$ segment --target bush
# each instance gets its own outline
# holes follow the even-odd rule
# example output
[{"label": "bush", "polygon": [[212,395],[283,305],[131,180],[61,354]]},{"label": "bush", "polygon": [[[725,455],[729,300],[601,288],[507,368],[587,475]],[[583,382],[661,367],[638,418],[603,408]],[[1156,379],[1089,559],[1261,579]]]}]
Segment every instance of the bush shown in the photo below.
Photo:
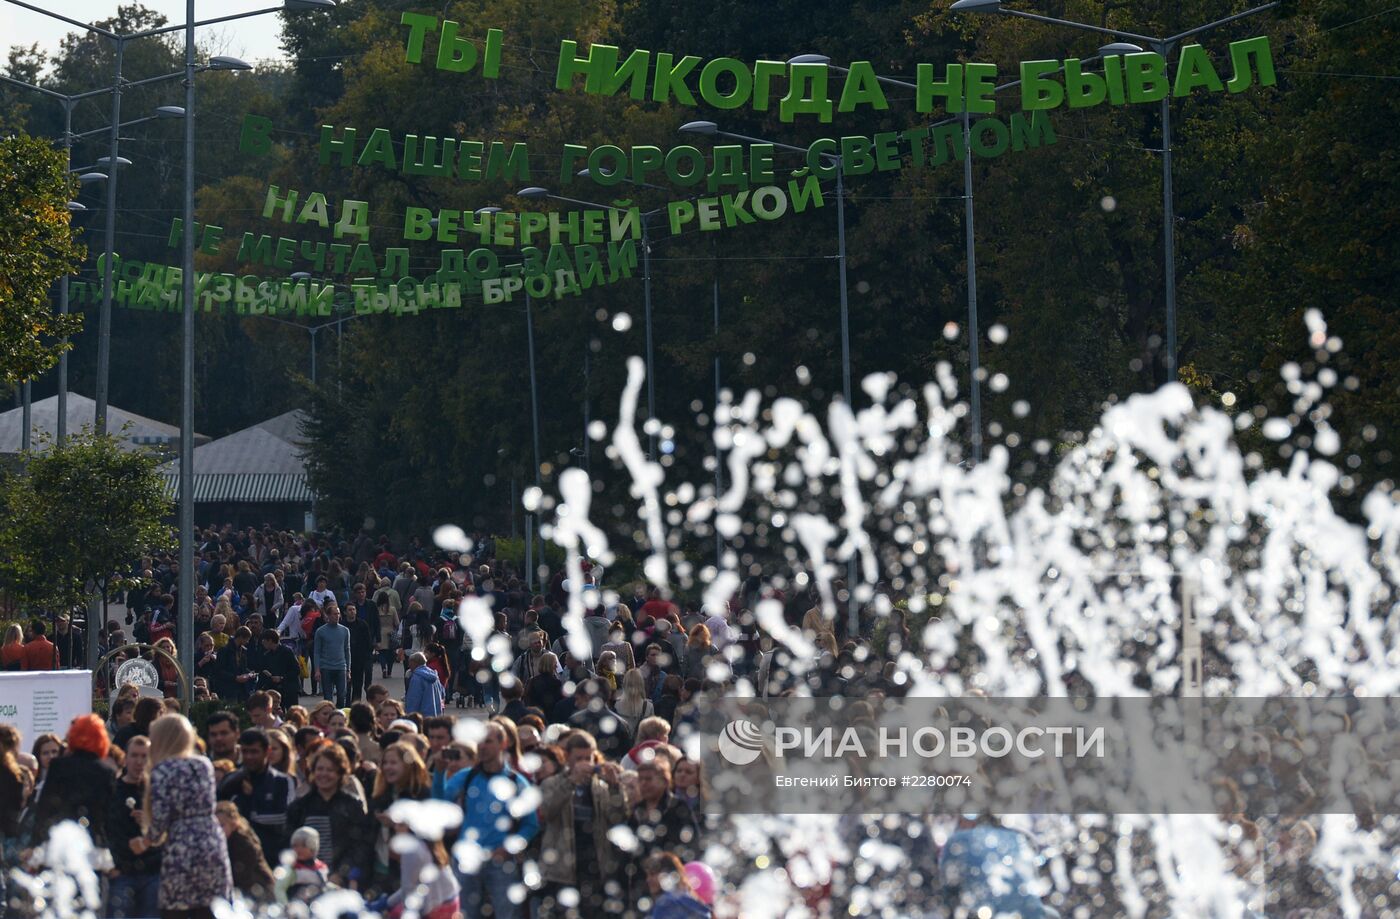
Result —
[{"label": "bush", "polygon": [[[525,543],[523,539],[513,539],[499,536],[496,540],[496,556],[498,560],[511,562],[519,571],[524,571],[525,555]],[[545,563],[555,570],[562,568],[565,563],[565,554],[563,548],[553,543],[545,541],[544,546]],[[540,564],[537,558],[535,564]]]},{"label": "bush", "polygon": [[207,734],[205,728],[205,723],[209,716],[218,711],[227,711],[237,716],[240,724],[240,729],[252,726],[251,718],[244,704],[240,702],[224,700],[195,701],[188,714],[189,719],[200,735],[207,743]]}]

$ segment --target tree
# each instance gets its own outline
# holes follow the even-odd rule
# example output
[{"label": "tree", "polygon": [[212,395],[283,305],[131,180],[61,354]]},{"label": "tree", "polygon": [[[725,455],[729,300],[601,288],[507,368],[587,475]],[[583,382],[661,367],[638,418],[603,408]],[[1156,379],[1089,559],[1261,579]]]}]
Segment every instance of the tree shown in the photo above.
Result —
[{"label": "tree", "polygon": [[57,316],[51,309],[48,298],[51,285],[58,277],[76,270],[84,251],[74,240],[67,205],[78,184],[68,173],[62,154],[43,141],[21,132],[0,141],[0,387],[6,388],[32,378],[56,364],[59,354],[69,346],[61,340],[81,328],[81,316]]},{"label": "tree", "polygon": [[83,602],[94,585],[103,595],[140,556],[170,548],[170,529],[162,520],[172,511],[153,455],[123,451],[116,436],[99,436],[86,429],[60,446],[50,445],[42,452],[30,453],[23,468],[0,481],[0,584],[23,605],[50,610],[70,608]]}]

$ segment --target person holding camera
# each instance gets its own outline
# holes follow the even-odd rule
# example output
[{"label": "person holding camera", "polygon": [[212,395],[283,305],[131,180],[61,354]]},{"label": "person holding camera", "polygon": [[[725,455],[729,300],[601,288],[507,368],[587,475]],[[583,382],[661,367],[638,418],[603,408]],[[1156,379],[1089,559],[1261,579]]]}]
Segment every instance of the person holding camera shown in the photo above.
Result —
[{"label": "person holding camera", "polygon": [[540,916],[563,916],[566,912],[559,895],[568,888],[578,892],[576,901],[571,897],[561,899],[576,902],[579,916],[612,914],[621,910],[624,902],[624,889],[620,877],[622,855],[606,836],[611,827],[627,823],[628,812],[620,765],[615,762],[604,762],[592,735],[579,731],[570,734],[564,743],[566,770],[545,780],[541,786],[541,867],[544,884],[540,905]]}]

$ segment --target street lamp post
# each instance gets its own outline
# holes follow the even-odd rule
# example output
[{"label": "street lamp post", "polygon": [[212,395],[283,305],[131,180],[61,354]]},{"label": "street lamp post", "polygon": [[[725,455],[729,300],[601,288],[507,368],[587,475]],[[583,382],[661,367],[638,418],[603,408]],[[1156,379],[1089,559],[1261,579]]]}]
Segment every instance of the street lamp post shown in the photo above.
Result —
[{"label": "street lamp post", "polygon": [[[537,383],[536,376],[532,298],[528,291],[525,294],[528,357],[531,397],[532,438],[534,461],[534,481],[537,492],[542,492]],[[536,512],[532,512],[526,519],[526,550],[527,582],[533,586],[537,574],[536,565],[533,558],[534,541],[536,529]]]},{"label": "street lamp post", "polygon": [[[1165,339],[1164,362],[1167,382],[1175,381],[1177,376],[1177,329],[1176,272],[1174,246],[1174,200],[1172,184],[1170,94],[1162,98],[1160,106],[1162,145],[1163,237],[1165,317]],[[1261,13],[1278,6],[1278,2],[1270,2],[1167,37],[1155,37],[1022,11],[1004,6],[1000,0],[959,0],[951,5],[950,10],[957,13],[995,13],[1112,36],[1119,39],[1140,42],[1152,48],[1165,59],[1182,40],[1232,22]]]},{"label": "street lamp post", "polygon": [[[180,444],[180,526],[179,611],[180,661],[187,674],[193,674],[195,665],[195,642],[192,598],[194,590],[193,475],[195,283],[194,271],[195,107],[195,27],[287,10],[325,9],[335,6],[335,0],[287,0],[282,7],[274,7],[197,22],[195,18],[195,0],[186,0],[186,21],[183,26],[151,30],[140,35],[154,35],[183,28],[185,36],[185,112],[182,259],[182,378]],[[248,70],[249,66],[233,58],[214,58],[205,69]],[[192,680],[186,680],[187,704],[192,702]]]},{"label": "street lamp post", "polygon": [[[284,11],[326,10],[335,7],[338,0],[286,0],[279,6],[195,21],[195,0],[186,0],[186,22],[123,35],[74,20],[19,0],[4,1],[97,33],[115,42],[115,67],[112,94],[111,140],[109,157],[103,297],[99,325],[96,426],[100,434],[106,432],[109,373],[111,307],[117,179],[116,168],[122,164],[119,151],[121,93],[123,85],[122,66],[126,42],[181,31],[185,32],[185,105],[182,114],[186,119],[182,280],[183,286],[182,394],[180,446],[180,546],[178,630],[181,641],[180,662],[188,674],[194,672],[193,597],[193,491],[192,487],[193,419],[193,357],[194,277],[193,254],[194,132],[194,75],[201,70],[249,70],[248,64],[231,57],[217,56],[201,69],[195,66],[194,28]],[[159,77],[126,85],[137,85],[167,79]],[[190,680],[186,682],[187,695],[192,692]],[[95,633],[89,622],[89,641]],[[171,117],[173,107],[161,116]]]}]

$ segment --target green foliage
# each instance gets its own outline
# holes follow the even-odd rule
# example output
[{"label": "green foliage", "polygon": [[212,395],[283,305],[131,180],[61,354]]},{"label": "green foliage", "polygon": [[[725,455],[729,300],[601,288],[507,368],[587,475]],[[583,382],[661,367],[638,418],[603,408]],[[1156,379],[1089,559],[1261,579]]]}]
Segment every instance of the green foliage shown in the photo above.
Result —
[{"label": "green foliage", "polygon": [[[523,570],[525,559],[525,542],[523,538],[514,539],[499,537],[495,541],[497,559],[514,564],[517,570]],[[563,548],[554,543],[546,541],[544,545],[545,563],[556,569],[562,567],[565,562],[565,553]],[[536,548],[537,553],[540,544],[537,537]],[[536,564],[541,563],[536,558]]]},{"label": "green foliage", "polygon": [[21,132],[0,140],[0,387],[5,389],[41,374],[55,364],[66,345],[60,340],[81,328],[81,316],[58,317],[49,305],[49,290],[55,280],[76,268],[83,250],[74,242],[67,203],[75,194],[77,183],[68,173],[63,155],[46,142]]},{"label": "green foliage", "polygon": [[144,453],[122,451],[115,436],[98,436],[87,430],[68,438],[63,446],[48,445],[27,456],[24,468],[0,481],[0,585],[24,607],[53,610],[68,608],[81,603],[91,590],[118,587],[134,558],[170,548],[170,532],[162,519],[172,511],[153,457]]},{"label": "green foliage", "polygon": [[230,700],[195,701],[191,706],[187,716],[202,738],[207,742],[206,722],[209,716],[220,711],[226,711],[234,715],[238,718],[240,729],[251,727],[252,721],[244,703]]}]

